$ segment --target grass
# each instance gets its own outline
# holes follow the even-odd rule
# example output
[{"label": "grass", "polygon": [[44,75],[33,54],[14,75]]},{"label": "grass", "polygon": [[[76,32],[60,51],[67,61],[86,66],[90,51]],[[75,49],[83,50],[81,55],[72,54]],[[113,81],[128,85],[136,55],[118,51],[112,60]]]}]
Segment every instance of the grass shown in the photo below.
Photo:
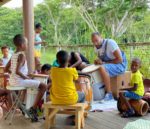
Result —
[{"label": "grass", "polygon": [[47,64],[52,64],[53,62],[56,58],[56,52],[57,54],[56,50],[52,49],[45,49],[47,50],[43,49],[42,50],[42,54],[41,63],[44,64],[49,63]]}]

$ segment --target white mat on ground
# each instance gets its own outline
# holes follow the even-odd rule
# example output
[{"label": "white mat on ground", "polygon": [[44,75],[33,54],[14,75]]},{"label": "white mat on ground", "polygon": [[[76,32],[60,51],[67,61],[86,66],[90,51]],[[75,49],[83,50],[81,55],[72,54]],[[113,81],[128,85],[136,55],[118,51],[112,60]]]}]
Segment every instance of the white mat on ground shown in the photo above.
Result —
[{"label": "white mat on ground", "polygon": [[135,120],[137,121],[127,123],[127,125],[123,128],[126,129],[150,129],[150,121],[148,120],[138,119],[140,120]]},{"label": "white mat on ground", "polygon": [[100,111],[98,110],[106,111],[110,111],[117,110],[117,101],[113,100],[111,101],[103,101],[97,102],[93,102],[91,106],[91,110],[89,111],[96,111],[94,110]]}]

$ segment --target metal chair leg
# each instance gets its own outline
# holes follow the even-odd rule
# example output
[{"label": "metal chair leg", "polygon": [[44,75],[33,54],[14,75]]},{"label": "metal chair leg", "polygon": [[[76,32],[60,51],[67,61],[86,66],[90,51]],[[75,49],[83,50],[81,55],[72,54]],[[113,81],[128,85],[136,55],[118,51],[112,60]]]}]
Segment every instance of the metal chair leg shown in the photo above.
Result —
[{"label": "metal chair leg", "polygon": [[17,108],[21,103],[20,99],[21,93],[18,94],[18,95],[14,92],[16,91],[12,92],[12,95],[15,99],[15,101],[7,114],[6,113],[5,120],[9,117],[10,113],[11,115],[11,116],[9,124],[10,126],[12,123],[12,121],[15,114]]},{"label": "metal chair leg", "polygon": [[[16,104],[17,100],[15,97],[15,100],[13,104],[6,115],[5,115],[4,119],[6,120],[9,116],[13,110],[13,109]],[[13,94],[12,97],[14,94],[14,92],[11,93]]]},{"label": "metal chair leg", "polygon": [[18,106],[18,100],[16,104],[16,105],[12,111],[12,113],[9,124],[10,126],[12,123],[12,121],[15,114],[16,110]]}]

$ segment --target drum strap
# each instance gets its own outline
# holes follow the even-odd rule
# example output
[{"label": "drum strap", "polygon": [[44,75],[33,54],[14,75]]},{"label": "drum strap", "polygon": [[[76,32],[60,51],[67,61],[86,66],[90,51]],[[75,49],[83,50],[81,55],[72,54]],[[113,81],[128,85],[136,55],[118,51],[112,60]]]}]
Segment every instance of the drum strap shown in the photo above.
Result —
[{"label": "drum strap", "polygon": [[108,39],[106,39],[105,49],[104,52],[104,56],[107,56],[107,51]]}]

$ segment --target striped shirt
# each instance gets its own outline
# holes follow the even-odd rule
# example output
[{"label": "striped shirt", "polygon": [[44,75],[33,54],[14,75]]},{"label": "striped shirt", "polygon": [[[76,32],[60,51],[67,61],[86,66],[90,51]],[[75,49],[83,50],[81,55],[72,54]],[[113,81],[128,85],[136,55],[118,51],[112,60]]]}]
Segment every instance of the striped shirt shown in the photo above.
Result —
[{"label": "striped shirt", "polygon": [[[18,58],[20,54],[23,54],[25,56],[24,52],[16,52],[18,53],[14,53],[11,58],[11,65],[10,69],[11,71],[10,80],[9,81],[11,86],[15,86],[20,84],[22,80],[25,80],[18,75],[16,73],[17,66],[18,62]],[[20,71],[25,75],[29,74],[28,73],[27,61],[26,60],[24,64],[20,69]]]}]

